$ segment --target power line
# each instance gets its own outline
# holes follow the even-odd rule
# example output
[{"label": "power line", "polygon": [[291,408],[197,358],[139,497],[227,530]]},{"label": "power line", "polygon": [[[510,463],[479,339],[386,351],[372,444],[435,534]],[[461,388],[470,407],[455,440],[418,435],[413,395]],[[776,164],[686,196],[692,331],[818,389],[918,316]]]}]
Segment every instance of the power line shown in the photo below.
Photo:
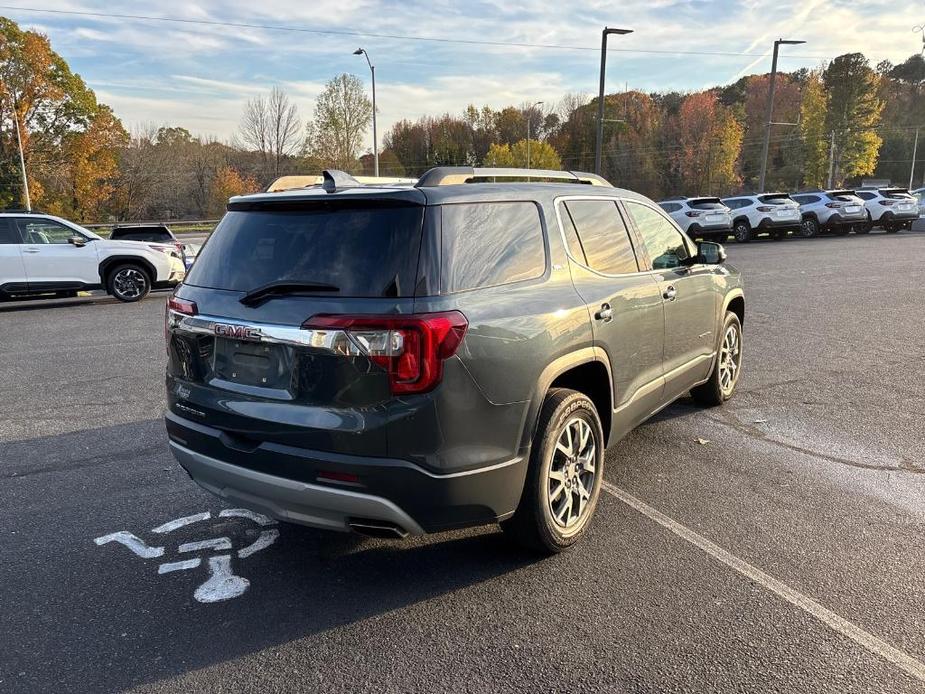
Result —
[{"label": "power line", "polygon": [[[304,27],[198,19],[190,19],[133,14],[51,9],[5,5],[0,5],[0,9],[47,14],[91,17],[105,19],[119,19],[171,23],[185,25],[211,26],[313,34],[319,35],[342,36],[436,43],[511,48],[524,48],[599,52],[599,47],[558,44],[500,41],[436,37],[381,33],[353,30],[319,29]],[[607,48],[609,52],[674,55],[731,56],[738,57],[769,57],[766,53],[645,49]],[[832,56],[790,55],[792,59],[814,59],[829,60]]]}]

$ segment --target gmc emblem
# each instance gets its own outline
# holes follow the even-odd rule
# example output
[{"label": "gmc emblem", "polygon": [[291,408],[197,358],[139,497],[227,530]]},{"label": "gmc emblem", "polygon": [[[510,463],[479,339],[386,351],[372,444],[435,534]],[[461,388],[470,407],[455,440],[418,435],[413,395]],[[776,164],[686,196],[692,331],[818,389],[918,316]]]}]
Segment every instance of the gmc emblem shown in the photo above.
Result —
[{"label": "gmc emblem", "polygon": [[229,338],[237,340],[256,341],[260,341],[262,337],[262,331],[258,328],[237,325],[218,323],[213,323],[213,333],[217,336]]}]

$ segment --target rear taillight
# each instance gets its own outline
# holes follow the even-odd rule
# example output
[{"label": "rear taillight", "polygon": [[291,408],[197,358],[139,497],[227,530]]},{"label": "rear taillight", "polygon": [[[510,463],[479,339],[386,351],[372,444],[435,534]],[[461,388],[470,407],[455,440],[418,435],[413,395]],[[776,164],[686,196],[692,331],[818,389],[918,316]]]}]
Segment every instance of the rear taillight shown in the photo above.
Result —
[{"label": "rear taillight", "polygon": [[423,393],[432,389],[442,380],[443,362],[455,354],[465,335],[468,323],[464,315],[457,311],[400,316],[370,316],[316,315],[304,322],[301,328],[316,330],[341,330],[346,334],[355,350],[383,368],[389,375],[390,387],[393,394]]},{"label": "rear taillight", "polygon": [[169,354],[169,328],[170,314],[174,313],[186,316],[194,316],[198,314],[198,308],[195,302],[179,298],[172,295],[167,302],[165,310],[164,337]]},{"label": "rear taillight", "polygon": [[774,210],[774,207],[768,206],[758,206],[756,209],[761,212],[769,212]]},{"label": "rear taillight", "polygon": [[887,206],[891,206],[897,202],[897,200],[891,199],[883,199],[879,201],[881,205]]},{"label": "rear taillight", "polygon": [[842,204],[835,202],[831,202],[824,205],[828,208],[835,209],[840,209],[842,206]]},{"label": "rear taillight", "polygon": [[686,216],[695,218],[700,216],[702,212],[696,211],[688,211],[684,213],[686,214]]}]

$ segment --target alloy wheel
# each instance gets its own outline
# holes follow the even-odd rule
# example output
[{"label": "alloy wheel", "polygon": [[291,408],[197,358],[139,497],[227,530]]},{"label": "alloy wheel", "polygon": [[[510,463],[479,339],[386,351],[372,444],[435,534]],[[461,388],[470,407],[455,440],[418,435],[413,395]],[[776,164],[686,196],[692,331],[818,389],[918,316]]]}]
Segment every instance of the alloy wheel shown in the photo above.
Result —
[{"label": "alloy wheel", "polygon": [[583,418],[573,416],[563,428],[558,438],[547,478],[547,502],[554,521],[561,528],[568,530],[577,529],[587,518],[592,493],[595,484],[597,447],[591,427]]},{"label": "alloy wheel", "polygon": [[741,341],[738,326],[734,324],[728,326],[725,333],[719,357],[719,376],[720,386],[724,394],[728,395],[733,389],[738,379],[741,363]]},{"label": "alloy wheel", "polygon": [[113,286],[114,290],[120,297],[128,299],[138,298],[144,294],[147,284],[147,280],[141,271],[134,268],[124,268],[117,273],[113,279]]}]

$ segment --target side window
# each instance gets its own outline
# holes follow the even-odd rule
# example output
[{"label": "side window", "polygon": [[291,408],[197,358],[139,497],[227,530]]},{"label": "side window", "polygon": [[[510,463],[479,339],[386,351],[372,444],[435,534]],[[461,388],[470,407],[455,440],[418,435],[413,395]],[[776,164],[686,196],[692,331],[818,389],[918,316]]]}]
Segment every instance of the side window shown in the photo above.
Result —
[{"label": "side window", "polygon": [[677,203],[659,203],[660,207],[669,213],[673,213],[679,211],[682,206]]},{"label": "side window", "polygon": [[802,196],[796,195],[798,196],[792,196],[792,199],[799,204],[803,205],[811,201],[810,200],[809,196]]},{"label": "side window", "polygon": [[20,244],[21,240],[15,224],[10,219],[0,218],[0,244]]},{"label": "side window", "polygon": [[739,209],[744,206],[745,201],[741,199],[730,199],[723,201],[731,210]]},{"label": "side window", "polygon": [[562,222],[563,230],[570,255],[577,260],[586,265],[588,261],[579,239],[577,230],[570,215],[563,204],[560,208],[560,215]]},{"label": "side window", "polygon": [[691,255],[689,248],[681,232],[677,230],[673,224],[656,211],[644,205],[630,201],[625,201],[626,208],[635,222],[641,237],[650,257],[651,269],[666,269],[680,267]]},{"label": "side window", "polygon": [[858,196],[865,200],[873,200],[876,196],[876,194],[869,192],[865,192],[861,191],[857,193]]},{"label": "side window", "polygon": [[564,211],[575,225],[587,266],[599,272],[607,274],[622,274],[639,272],[635,254],[626,227],[614,200],[570,200],[563,203]]},{"label": "side window", "polygon": [[18,225],[24,244],[67,244],[69,238],[80,235],[75,230],[53,221],[40,219],[18,219]]},{"label": "side window", "polygon": [[544,274],[546,267],[546,254],[539,209],[532,202],[500,202],[496,203],[450,204],[442,206],[442,255],[441,292],[448,293],[506,284],[537,278]]}]

